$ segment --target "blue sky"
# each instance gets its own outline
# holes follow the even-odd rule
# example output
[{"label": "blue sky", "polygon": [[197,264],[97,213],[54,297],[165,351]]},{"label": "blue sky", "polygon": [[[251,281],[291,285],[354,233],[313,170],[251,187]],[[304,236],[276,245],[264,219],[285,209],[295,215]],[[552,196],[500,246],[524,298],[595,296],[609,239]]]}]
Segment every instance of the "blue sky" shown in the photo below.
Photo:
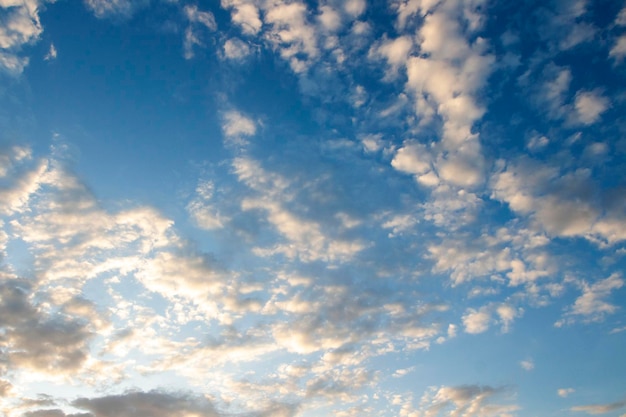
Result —
[{"label": "blue sky", "polygon": [[551,0],[546,2],[483,0],[231,0],[190,2],[185,0],[0,0],[0,417],[323,417],[626,416],[626,282],[626,120],[626,4],[620,1]]}]

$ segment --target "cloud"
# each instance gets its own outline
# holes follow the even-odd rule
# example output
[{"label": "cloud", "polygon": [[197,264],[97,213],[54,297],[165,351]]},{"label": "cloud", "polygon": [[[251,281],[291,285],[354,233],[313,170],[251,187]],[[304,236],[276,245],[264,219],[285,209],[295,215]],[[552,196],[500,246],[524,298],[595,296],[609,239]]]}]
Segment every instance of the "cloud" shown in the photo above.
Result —
[{"label": "cloud", "polygon": [[267,38],[279,51],[281,57],[289,63],[293,71],[297,73],[302,73],[306,71],[310,65],[310,61],[318,57],[319,53],[317,35],[315,26],[309,23],[307,17],[308,14],[306,5],[300,2],[293,2],[288,4],[278,3],[271,4],[265,12],[265,22],[270,25],[271,30],[270,34]]},{"label": "cloud", "polygon": [[78,398],[72,402],[72,406],[82,410],[87,410],[95,417],[136,417],[141,416],[162,417],[169,417],[182,414],[203,417],[219,417],[220,414],[216,411],[211,402],[204,398],[186,394],[170,393],[157,391],[143,392],[138,391],[117,395],[112,395],[96,398]]},{"label": "cloud", "polygon": [[355,18],[360,16],[365,12],[367,5],[365,0],[347,0],[343,2],[344,10],[350,15]]},{"label": "cloud", "polygon": [[624,213],[618,208],[620,203],[608,205],[602,203],[605,198],[611,200],[612,190],[602,190],[591,180],[589,170],[583,169],[561,173],[558,168],[525,158],[511,162],[503,169],[493,175],[491,185],[493,198],[507,203],[512,210],[520,214],[531,215],[545,231],[552,235],[566,237],[581,236],[595,242],[604,241],[610,244],[626,239],[626,228],[622,225]]},{"label": "cloud", "polygon": [[617,61],[621,61],[626,55],[626,35],[621,35],[616,41],[609,53],[609,56],[617,60]]},{"label": "cloud", "polygon": [[146,6],[150,1],[148,0],[84,0],[85,4],[94,14],[97,18],[129,18],[139,9]]},{"label": "cloud", "polygon": [[[582,295],[579,296],[566,314],[567,319],[566,322],[570,322],[578,318],[585,322],[596,322],[603,321],[606,315],[613,314],[620,308],[606,301],[613,291],[622,288],[625,283],[620,274],[615,273],[605,279],[600,280],[590,285],[586,282],[582,282]],[[559,321],[556,325],[560,325],[564,321]]]},{"label": "cloud", "polygon": [[609,100],[601,95],[598,91],[580,91],[576,94],[575,101],[575,107],[577,115],[574,121],[587,125],[593,124],[599,120],[601,114],[607,110],[610,104]]},{"label": "cloud", "polygon": [[472,125],[483,116],[485,110],[476,99],[476,94],[485,84],[495,58],[487,53],[487,45],[485,40],[479,37],[470,43],[469,39],[477,15],[469,13],[463,14],[463,8],[454,2],[444,2],[425,16],[424,21],[418,32],[420,56],[411,56],[406,62],[407,78],[406,89],[415,98],[415,113],[420,119],[420,125],[430,124],[436,114],[440,117],[442,124],[441,153],[435,160],[439,175],[444,180],[461,187],[470,187],[478,185],[482,180],[483,158],[477,134],[472,132]]},{"label": "cloud", "polygon": [[250,55],[251,51],[249,46],[243,41],[239,39],[235,38],[231,38],[226,40],[223,46],[224,56],[229,59],[234,60],[241,60],[245,58]]},{"label": "cloud", "polygon": [[493,388],[489,386],[469,385],[463,385],[461,386],[448,386],[436,387],[425,393],[421,400],[423,416],[428,417],[446,416],[455,417],[477,417],[500,416],[510,416],[511,413],[519,409],[518,405],[508,404],[498,404],[493,401],[507,392],[501,388]]},{"label": "cloud", "polygon": [[187,210],[188,212],[199,227],[207,230],[211,230],[223,228],[225,224],[229,219],[224,215],[220,213],[220,211],[212,201],[214,192],[214,184],[210,181],[201,181],[196,188],[196,196],[191,200],[187,206]]},{"label": "cloud", "polygon": [[93,330],[84,321],[71,316],[44,314],[40,305],[36,305],[31,301],[34,291],[32,282],[24,279],[6,277],[0,280],[0,297],[3,301],[0,307],[0,327],[3,331],[3,351],[0,357],[12,369],[27,369],[41,373],[58,374],[70,373],[79,369],[85,362],[89,353],[89,342],[93,335]]},{"label": "cloud", "polygon": [[520,366],[526,371],[530,371],[534,369],[535,367],[534,361],[532,359],[528,359],[520,362]]},{"label": "cloud", "polygon": [[190,59],[194,57],[194,46],[204,46],[202,39],[202,31],[207,30],[212,32],[216,30],[217,26],[213,14],[209,12],[199,10],[196,5],[187,5],[183,7],[183,12],[189,23],[185,31],[183,44],[184,48],[184,55],[185,59]]},{"label": "cloud", "polygon": [[370,56],[383,58],[389,66],[387,77],[392,79],[397,73],[398,69],[405,65],[410,52],[413,47],[413,42],[411,36],[402,36],[395,39],[386,39],[375,45],[370,50]]},{"label": "cloud", "polygon": [[334,237],[324,229],[322,224],[299,216],[288,208],[286,203],[290,200],[289,191],[291,184],[288,179],[276,173],[265,171],[258,162],[249,158],[236,158],[233,163],[233,167],[240,181],[256,192],[257,196],[244,199],[241,206],[244,211],[259,210],[267,213],[267,220],[288,243],[278,243],[272,247],[255,249],[256,255],[267,256],[282,254],[291,259],[297,258],[305,262],[311,262],[317,260],[323,260],[327,262],[345,262],[351,258],[366,247],[366,243],[356,240],[345,240],[338,237]]},{"label": "cloud", "polygon": [[44,60],[48,61],[53,60],[55,60],[57,57],[57,50],[53,43],[51,43],[50,46],[48,53],[45,55]]},{"label": "cloud", "polygon": [[19,75],[28,64],[29,58],[20,56],[21,49],[25,46],[34,43],[39,40],[43,30],[39,17],[39,13],[45,2],[38,0],[26,0],[24,1],[4,1],[0,3],[2,10],[3,17],[0,23],[0,69],[12,75]]},{"label": "cloud", "polygon": [[492,318],[487,308],[483,306],[480,310],[476,310],[471,308],[467,310],[462,319],[465,327],[465,332],[471,334],[477,334],[482,333],[488,330],[489,326],[492,321]]},{"label": "cloud", "polygon": [[221,7],[231,10],[231,18],[233,22],[239,26],[244,34],[255,35],[259,33],[263,24],[260,18],[259,10],[257,6],[257,2],[253,0],[221,0]]},{"label": "cloud", "polygon": [[571,394],[575,392],[575,389],[571,388],[562,388],[557,390],[557,393],[559,397],[564,398],[568,397]]},{"label": "cloud", "polygon": [[618,401],[613,403],[603,404],[599,404],[576,406],[570,408],[571,411],[580,412],[584,412],[588,414],[593,415],[603,414],[618,410],[626,407],[626,401]]}]

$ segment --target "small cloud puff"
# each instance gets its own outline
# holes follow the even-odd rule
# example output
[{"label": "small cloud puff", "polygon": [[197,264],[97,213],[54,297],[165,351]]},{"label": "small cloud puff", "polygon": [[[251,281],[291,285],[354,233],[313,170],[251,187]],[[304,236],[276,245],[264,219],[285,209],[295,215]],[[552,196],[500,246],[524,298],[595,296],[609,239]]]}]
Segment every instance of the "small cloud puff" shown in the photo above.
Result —
[{"label": "small cloud puff", "polygon": [[108,18],[115,17],[128,18],[139,8],[146,5],[147,2],[143,0],[139,1],[123,0],[84,0],[85,4],[94,14],[98,18]]},{"label": "small cloud puff", "polygon": [[598,121],[602,113],[606,111],[609,108],[610,104],[609,100],[601,95],[598,91],[579,91],[576,95],[574,107],[575,107],[576,115],[574,121],[586,125],[592,124]]},{"label": "small cloud puff", "polygon": [[226,112],[223,116],[222,130],[226,138],[231,141],[241,140],[242,137],[251,136],[255,135],[256,131],[256,124],[253,120],[239,112],[234,110]]},{"label": "small cloud puff", "polygon": [[575,392],[576,391],[572,388],[560,388],[562,389],[558,389],[557,392],[558,396],[564,398],[568,397],[569,395]]},{"label": "small cloud puff", "polygon": [[530,371],[534,369],[535,365],[532,359],[528,359],[520,362],[520,366],[523,367],[521,368],[527,371]]},{"label": "small cloud puff", "polygon": [[53,60],[57,58],[57,50],[54,44],[51,43],[48,53],[45,55],[44,60],[48,61],[49,60]]},{"label": "small cloud puff", "polygon": [[492,319],[490,314],[488,310],[484,307],[479,310],[472,309],[468,309],[462,320],[465,327],[465,332],[471,334],[477,334],[485,332],[488,329]]},{"label": "small cloud puff", "polygon": [[223,48],[224,55],[227,59],[236,60],[242,60],[251,54],[250,46],[241,40],[236,38],[232,38],[225,41]]}]

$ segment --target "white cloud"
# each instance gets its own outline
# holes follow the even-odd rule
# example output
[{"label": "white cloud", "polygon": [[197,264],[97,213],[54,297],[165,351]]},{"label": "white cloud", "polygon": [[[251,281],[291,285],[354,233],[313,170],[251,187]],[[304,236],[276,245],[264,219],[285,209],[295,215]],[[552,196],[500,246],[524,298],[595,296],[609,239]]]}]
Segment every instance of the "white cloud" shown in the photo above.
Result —
[{"label": "white cloud", "polygon": [[397,152],[391,162],[391,164],[396,170],[418,176],[425,174],[431,170],[431,155],[428,149],[425,145],[413,142],[407,142]]},{"label": "white cloud", "polygon": [[593,124],[598,121],[602,113],[607,110],[610,104],[609,100],[597,91],[581,91],[576,94],[575,101],[575,109],[577,114],[574,121],[587,125]]},{"label": "white cloud", "polygon": [[99,18],[120,17],[127,18],[131,16],[137,9],[146,5],[148,1],[144,0],[134,1],[128,0],[84,0],[87,7]]},{"label": "white cloud", "polygon": [[510,404],[502,404],[494,403],[494,401],[505,393],[504,389],[493,388],[488,386],[468,385],[461,386],[444,386],[437,388],[433,388],[422,397],[421,402],[423,414],[416,414],[416,416],[421,415],[425,417],[434,417],[445,415],[452,417],[467,417],[510,416],[511,413],[519,409],[518,405]]},{"label": "white cloud", "polygon": [[289,4],[276,3],[270,5],[265,14],[265,22],[271,26],[270,34],[267,38],[279,51],[281,57],[289,63],[293,71],[297,73],[302,73],[306,71],[310,64],[310,60],[317,58],[319,54],[317,34],[315,26],[309,23],[307,17],[308,14],[306,5],[300,2],[287,3]]},{"label": "white cloud", "polygon": [[25,57],[19,57],[12,54],[0,51],[0,67],[9,74],[17,76],[22,73],[24,69],[29,63],[29,59]]},{"label": "white cloud", "polygon": [[625,215],[616,209],[601,207],[599,203],[603,194],[611,191],[599,191],[599,196],[590,195],[585,191],[597,187],[591,180],[589,169],[580,169],[561,174],[557,168],[526,159],[511,163],[491,178],[492,198],[508,203],[511,209],[517,213],[531,215],[545,231],[552,235],[563,236],[580,236],[599,243],[604,242],[613,243],[626,239],[626,227],[623,223]]},{"label": "white cloud", "polygon": [[590,285],[584,281],[582,284],[583,290],[581,296],[577,298],[571,309],[567,314],[568,316],[581,317],[583,321],[602,321],[606,315],[615,313],[620,307],[609,303],[606,299],[611,295],[612,291],[622,288],[625,283],[619,274],[616,273],[605,279],[596,282]]},{"label": "white cloud", "polygon": [[57,50],[54,44],[52,43],[51,42],[50,47],[48,53],[45,55],[44,60],[48,61],[49,60],[53,60],[57,58]]},{"label": "white cloud", "polygon": [[626,401],[616,401],[618,402],[603,404],[597,404],[577,406],[571,408],[570,411],[580,412],[584,412],[591,415],[603,414],[622,409],[622,408],[626,407]]},{"label": "white cloud", "polygon": [[243,145],[247,143],[245,137],[253,136],[256,134],[257,124],[250,118],[235,110],[232,110],[227,112],[223,115],[222,130],[225,136],[227,143],[238,145]]},{"label": "white cloud", "polygon": [[319,12],[318,19],[322,27],[328,32],[336,32],[341,28],[342,24],[342,18],[340,13],[336,9],[329,5],[323,5],[319,7]]},{"label": "white cloud", "polygon": [[519,310],[510,305],[506,304],[501,304],[496,308],[496,312],[498,315],[502,323],[502,332],[505,333],[509,331],[511,325],[515,318],[517,318],[521,316],[522,311]]},{"label": "white cloud", "polygon": [[251,50],[248,44],[241,40],[236,38],[232,38],[226,40],[223,46],[224,54],[226,58],[234,60],[241,60],[245,58],[251,54]]},{"label": "white cloud", "polygon": [[397,73],[398,69],[405,65],[410,52],[413,47],[413,42],[411,36],[402,36],[395,39],[386,39],[375,45],[371,48],[369,53],[370,57],[379,57],[385,59],[390,68],[387,72],[387,78],[392,79]]},{"label": "white cloud", "polygon": [[572,74],[570,68],[563,68],[552,65],[548,65],[544,71],[544,81],[538,92],[538,98],[541,103],[548,111],[548,116],[554,119],[562,118],[566,112],[566,104],[567,94],[569,90],[572,79]]},{"label": "white cloud", "polygon": [[465,332],[471,334],[478,334],[487,331],[492,320],[491,314],[486,307],[483,307],[478,310],[472,309],[473,308],[468,309],[462,318],[463,323],[465,327]]},{"label": "white cloud", "polygon": [[23,46],[34,43],[38,41],[43,31],[39,16],[39,12],[45,2],[41,0],[29,0],[21,1],[5,0],[0,5],[4,9],[3,14],[3,18],[0,24],[0,59],[0,68],[6,72],[13,75],[19,75],[29,63],[28,57],[21,57],[19,54]]},{"label": "white cloud", "polygon": [[470,32],[476,16],[470,13],[461,18],[463,8],[454,2],[446,2],[424,17],[424,22],[418,33],[420,56],[411,56],[406,63],[408,80],[406,86],[415,99],[415,111],[422,125],[430,123],[435,115],[439,115],[443,124],[440,155],[436,159],[436,165],[441,178],[461,187],[470,187],[478,185],[482,180],[484,162],[477,134],[472,132],[473,124],[483,116],[485,109],[476,99],[476,93],[483,87],[492,68],[494,57],[486,53],[487,45],[484,39],[478,38],[472,43],[468,42],[469,33],[465,33],[464,25],[468,23]]},{"label": "white cloud", "polygon": [[234,23],[240,26],[243,33],[251,35],[257,34],[262,29],[262,23],[256,1],[252,0],[221,0],[221,6],[231,10],[231,18]]},{"label": "white cloud", "polygon": [[619,61],[623,59],[626,55],[626,35],[621,35],[617,40],[614,45],[611,49],[609,55]]},{"label": "white cloud", "polygon": [[366,4],[366,0],[347,0],[343,2],[344,11],[350,15],[355,18],[361,16],[365,11],[367,6]]},{"label": "white cloud", "polygon": [[533,370],[535,367],[534,361],[532,359],[528,359],[520,362],[520,365],[524,370],[529,371]]},{"label": "white cloud", "polygon": [[571,394],[575,392],[576,391],[572,388],[562,388],[557,390],[557,393],[559,397],[564,398],[568,397]]},{"label": "white cloud", "polygon": [[620,26],[626,26],[626,7],[622,8],[616,17],[615,21],[615,25]]},{"label": "white cloud", "polygon": [[287,179],[279,175],[266,171],[254,160],[243,158],[237,158],[233,164],[240,181],[244,183],[260,194],[257,198],[247,198],[242,201],[242,209],[246,211],[253,210],[261,210],[267,213],[267,220],[289,243],[281,243],[269,248],[255,248],[256,254],[264,256],[279,254],[283,254],[289,258],[298,258],[306,263],[316,260],[324,260],[328,262],[346,261],[365,248],[365,243],[355,240],[345,240],[328,236],[320,223],[300,217],[287,208],[285,202],[289,200],[289,195],[285,193],[290,184]]},{"label": "white cloud", "polygon": [[211,230],[223,228],[225,224],[230,219],[223,215],[212,201],[213,197],[213,192],[214,186],[212,182],[208,181],[204,181],[199,183],[196,189],[196,195],[187,206],[187,210],[193,219],[200,228],[208,230]]},{"label": "white cloud", "polygon": [[189,24],[185,31],[183,46],[184,46],[184,55],[185,59],[190,59],[194,57],[194,46],[203,46],[202,38],[202,28],[212,32],[216,30],[217,26],[214,17],[212,13],[199,10],[197,6],[193,5],[186,5],[183,10]]},{"label": "white cloud", "polygon": [[538,134],[534,134],[536,135],[531,136],[529,140],[527,142],[527,147],[530,151],[535,152],[539,151],[547,146],[550,142],[550,141],[546,136]]},{"label": "white cloud", "polygon": [[0,214],[9,214],[23,210],[31,197],[40,187],[45,181],[45,175],[48,168],[47,161],[42,160],[31,170],[24,173],[19,177],[14,179],[14,185],[10,188],[0,188]]}]

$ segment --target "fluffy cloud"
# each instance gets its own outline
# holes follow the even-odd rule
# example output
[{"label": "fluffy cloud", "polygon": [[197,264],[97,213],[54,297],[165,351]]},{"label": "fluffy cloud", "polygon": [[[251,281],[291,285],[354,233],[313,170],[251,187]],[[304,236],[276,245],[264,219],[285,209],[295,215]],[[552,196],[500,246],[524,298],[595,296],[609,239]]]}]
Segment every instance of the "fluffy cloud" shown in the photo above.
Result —
[{"label": "fluffy cloud", "polygon": [[599,120],[601,114],[609,108],[609,103],[608,99],[600,94],[596,91],[579,91],[576,95],[574,106],[577,114],[576,121],[585,125],[588,125],[594,123]]},{"label": "fluffy cloud", "polygon": [[71,373],[78,370],[85,362],[89,353],[89,342],[93,335],[94,329],[78,318],[60,314],[54,314],[46,313],[42,305],[36,305],[31,302],[34,291],[32,281],[9,277],[0,280],[0,298],[3,302],[0,308],[0,327],[3,333],[1,359],[12,369],[27,369],[41,373],[60,374]]},{"label": "fluffy cloud", "polygon": [[[602,321],[606,315],[613,314],[620,308],[610,303],[606,300],[611,294],[615,290],[622,288],[625,283],[619,274],[616,273],[605,279],[600,280],[590,285],[586,282],[581,282],[582,290],[582,295],[577,298],[574,304],[568,312],[566,322],[570,322],[579,318],[585,322]],[[564,321],[559,321],[556,325],[561,325]]]},{"label": "fluffy cloud", "polygon": [[271,32],[267,38],[271,42],[279,49],[282,58],[288,61],[293,71],[297,73],[303,73],[310,65],[309,61],[316,58],[319,54],[317,35],[315,26],[309,23],[307,17],[307,8],[305,4],[300,2],[287,3],[275,3],[270,5],[265,14],[265,20],[271,27]]},{"label": "fluffy cloud", "polygon": [[462,318],[466,333],[475,334],[482,333],[488,330],[490,324],[492,320],[492,318],[487,308],[484,307],[479,310],[472,309],[468,309],[466,313]]},{"label": "fluffy cloud", "polygon": [[241,60],[247,57],[251,52],[250,47],[243,41],[239,39],[235,38],[231,38],[226,40],[223,46],[224,56],[229,59],[234,60]]},{"label": "fluffy cloud", "polygon": [[602,200],[612,194],[611,190],[590,192],[596,187],[590,178],[590,170],[580,169],[572,172],[562,173],[556,168],[527,159],[508,164],[501,172],[496,173],[492,179],[492,198],[506,202],[512,210],[518,213],[532,215],[549,234],[560,236],[582,236],[594,241],[599,238],[609,243],[613,243],[626,239],[626,228],[622,225],[624,215],[619,207],[620,203],[606,207],[601,206]]},{"label": "fluffy cloud", "polygon": [[407,88],[415,98],[415,111],[423,124],[429,123],[435,115],[439,115],[443,122],[442,148],[448,153],[437,158],[437,165],[441,178],[461,187],[476,186],[482,179],[483,159],[477,135],[471,131],[473,124],[483,116],[485,109],[476,101],[476,93],[485,85],[494,57],[488,54],[485,41],[479,37],[471,43],[467,40],[471,33],[465,33],[463,28],[467,22],[470,32],[475,22],[473,14],[463,14],[463,8],[455,2],[449,1],[436,6],[426,15],[418,33],[420,56],[411,56],[406,63],[407,73]]},{"label": "fluffy cloud", "polygon": [[233,144],[237,144],[241,145],[246,143],[244,137],[252,136],[256,134],[257,125],[253,120],[239,112],[234,110],[225,113],[223,116],[222,130],[226,138],[226,140]]},{"label": "fluffy cloud", "polygon": [[263,23],[260,18],[259,9],[257,5],[258,2],[253,0],[221,0],[221,6],[231,10],[231,18],[234,23],[240,26],[243,33],[253,35],[257,34],[261,29]]},{"label": "fluffy cloud", "polygon": [[5,0],[0,3],[2,10],[3,18],[0,24],[0,69],[14,75],[19,75],[28,63],[28,58],[19,55],[23,46],[34,43],[38,40],[43,31],[43,28],[40,22],[39,13],[44,4],[43,0],[27,0],[23,1]]}]

